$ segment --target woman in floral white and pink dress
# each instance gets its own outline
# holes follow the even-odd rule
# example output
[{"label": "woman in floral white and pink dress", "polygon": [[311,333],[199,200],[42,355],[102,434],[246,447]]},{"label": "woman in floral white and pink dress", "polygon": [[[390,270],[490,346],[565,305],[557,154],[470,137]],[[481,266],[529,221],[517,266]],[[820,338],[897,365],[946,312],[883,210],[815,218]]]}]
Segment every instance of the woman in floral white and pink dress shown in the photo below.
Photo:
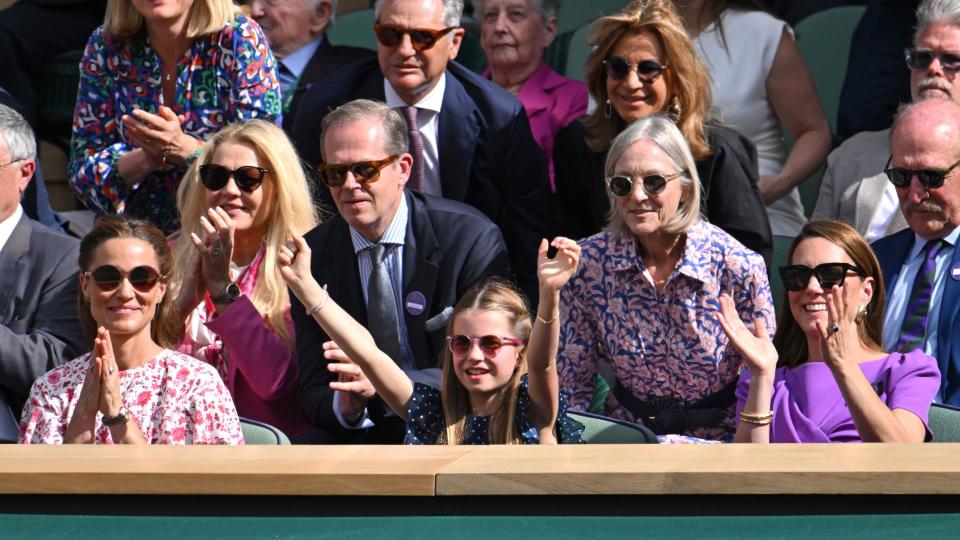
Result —
[{"label": "woman in floral white and pink dress", "polygon": [[79,260],[81,289],[79,300],[80,317],[93,343],[93,351],[50,371],[35,382],[21,417],[19,440],[23,443],[185,444],[243,444],[242,434],[235,406],[214,367],[168,348],[179,342],[180,326],[166,294],[172,263],[171,251],[162,232],[146,221],[103,217],[81,243]]}]

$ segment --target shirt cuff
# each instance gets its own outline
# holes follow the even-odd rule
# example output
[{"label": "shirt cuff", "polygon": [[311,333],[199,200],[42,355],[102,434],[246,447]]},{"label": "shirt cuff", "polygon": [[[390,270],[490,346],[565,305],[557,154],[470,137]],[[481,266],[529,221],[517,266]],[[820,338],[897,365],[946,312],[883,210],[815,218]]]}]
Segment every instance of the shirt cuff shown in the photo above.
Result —
[{"label": "shirt cuff", "polygon": [[335,390],[333,397],[333,408],[334,414],[341,426],[347,429],[365,429],[373,427],[375,424],[369,417],[368,412],[366,407],[364,408],[363,413],[359,421],[354,424],[349,423],[342,415],[339,404],[339,390]]}]

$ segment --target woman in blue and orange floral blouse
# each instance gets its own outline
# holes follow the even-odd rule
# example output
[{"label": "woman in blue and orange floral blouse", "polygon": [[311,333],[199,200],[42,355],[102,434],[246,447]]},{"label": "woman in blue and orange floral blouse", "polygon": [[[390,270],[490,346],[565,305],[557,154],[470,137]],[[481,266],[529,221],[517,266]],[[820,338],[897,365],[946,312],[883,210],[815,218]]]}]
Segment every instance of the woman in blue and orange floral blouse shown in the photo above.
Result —
[{"label": "woman in blue and orange floral blouse", "polygon": [[[581,267],[561,293],[561,329],[558,365],[562,389],[571,397],[571,409],[587,409],[592,401],[599,358],[609,359],[617,379],[605,403],[606,415],[644,424],[660,435],[690,435],[711,439],[729,439],[736,425],[732,420],[735,384],[743,359],[731,345],[717,321],[720,293],[727,293],[736,303],[738,312],[752,325],[755,318],[762,319],[771,333],[775,330],[774,314],[764,261],[724,231],[702,220],[700,182],[691,152],[676,124],[660,114],[638,119],[613,140],[604,165],[611,208],[607,230],[582,241]],[[683,441],[690,438],[672,436],[660,440]]]},{"label": "woman in blue and orange floral blouse", "polygon": [[260,28],[241,14],[231,0],[109,0],[104,24],[89,39],[80,67],[81,76],[75,112],[69,169],[71,186],[86,206],[99,214],[122,214],[150,219],[168,234],[180,226],[174,198],[178,185],[190,162],[197,156],[204,140],[229,123],[260,117],[280,123],[281,102],[275,60]]}]

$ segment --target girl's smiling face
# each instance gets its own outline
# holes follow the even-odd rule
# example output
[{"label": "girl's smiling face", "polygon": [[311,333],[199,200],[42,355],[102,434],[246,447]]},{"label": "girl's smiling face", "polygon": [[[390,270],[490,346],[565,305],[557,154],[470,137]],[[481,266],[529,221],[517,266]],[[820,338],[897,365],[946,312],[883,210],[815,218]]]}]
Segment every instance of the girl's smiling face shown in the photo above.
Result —
[{"label": "girl's smiling face", "polygon": [[485,351],[481,349],[478,338],[491,335],[500,338],[517,338],[507,313],[495,310],[468,309],[459,314],[453,322],[451,335],[463,335],[471,338],[469,350],[465,353],[451,352],[452,367],[455,375],[470,395],[471,406],[478,410],[478,414],[489,414],[493,411],[486,410],[491,405],[496,405],[495,401],[500,391],[510,380],[520,363],[520,355],[523,345],[511,345],[504,343],[497,351]]}]

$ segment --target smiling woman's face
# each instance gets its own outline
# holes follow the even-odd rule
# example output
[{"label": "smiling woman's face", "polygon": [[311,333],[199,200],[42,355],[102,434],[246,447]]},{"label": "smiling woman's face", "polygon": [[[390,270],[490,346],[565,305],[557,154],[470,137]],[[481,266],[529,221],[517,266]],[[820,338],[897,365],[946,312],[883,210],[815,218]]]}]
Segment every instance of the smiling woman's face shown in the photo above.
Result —
[{"label": "smiling woman's face", "polygon": [[[235,223],[237,235],[265,235],[269,224],[269,217],[273,194],[274,175],[268,172],[264,177],[261,185],[249,193],[238,188],[235,178],[231,177],[222,189],[215,191],[205,188],[206,207],[221,206]],[[250,145],[234,142],[224,142],[217,147],[209,163],[225,167],[231,171],[244,166],[265,167],[261,162],[255,150]]]},{"label": "smiling woman's face", "polygon": [[669,90],[666,79],[666,75],[662,74],[649,83],[640,79],[634,66],[644,61],[654,61],[665,66],[664,50],[659,38],[648,32],[626,34],[620,38],[611,51],[608,57],[623,57],[630,65],[631,69],[623,80],[617,81],[605,75],[608,98],[613,108],[622,119],[628,123],[666,109]]},{"label": "smiling woman's face", "polygon": [[[675,174],[679,172],[670,157],[655,143],[649,139],[639,139],[625,150],[614,166],[614,175],[629,175],[633,180],[633,185],[629,194],[622,197],[616,197],[616,207],[628,230],[636,237],[640,237],[660,232],[664,224],[676,214],[682,201],[684,189],[680,178]],[[660,193],[648,195],[641,186],[643,175],[659,174],[665,177],[675,177],[666,183],[664,188]]]}]

